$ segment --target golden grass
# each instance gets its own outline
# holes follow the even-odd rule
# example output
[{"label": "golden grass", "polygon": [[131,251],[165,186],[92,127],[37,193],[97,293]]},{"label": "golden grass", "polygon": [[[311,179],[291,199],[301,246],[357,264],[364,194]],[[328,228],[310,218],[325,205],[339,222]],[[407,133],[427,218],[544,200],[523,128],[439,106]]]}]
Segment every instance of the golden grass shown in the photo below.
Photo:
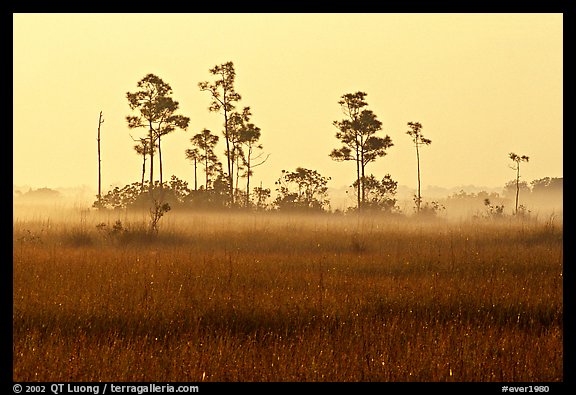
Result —
[{"label": "golden grass", "polygon": [[423,223],[399,219],[322,216],[303,218],[268,215],[180,215],[170,212],[155,239],[145,237],[136,218],[121,217],[129,236],[105,238],[94,225],[115,219],[90,213],[72,222],[40,220],[14,221],[14,355],[14,381],[476,381],[563,381],[562,227],[510,221],[497,224],[488,221]]}]

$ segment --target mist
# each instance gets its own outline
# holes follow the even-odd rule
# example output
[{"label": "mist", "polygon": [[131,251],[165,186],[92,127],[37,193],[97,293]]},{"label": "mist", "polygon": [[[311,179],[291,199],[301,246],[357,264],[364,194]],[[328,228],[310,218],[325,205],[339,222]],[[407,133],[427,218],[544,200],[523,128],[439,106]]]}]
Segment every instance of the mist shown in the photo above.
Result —
[{"label": "mist", "polygon": [[[434,218],[448,220],[463,220],[475,218],[488,218],[493,214],[490,207],[502,207],[501,214],[510,216],[514,215],[515,197],[514,189],[493,187],[479,187],[470,185],[448,188],[428,186],[423,189],[424,204],[434,202],[439,208],[434,214]],[[36,188],[27,185],[13,187],[13,209],[14,219],[41,215],[45,216],[52,215],[61,217],[67,213],[93,210],[96,194],[95,190],[85,185],[72,188]],[[562,178],[551,178],[557,182],[554,188],[529,189],[525,185],[520,194],[520,204],[525,215],[529,215],[533,220],[546,220],[553,216],[560,222],[563,217],[563,197]],[[348,187],[328,188],[330,204],[328,213],[344,214],[356,204],[353,188]],[[416,213],[414,199],[415,189],[400,184],[396,195],[395,218],[412,217]],[[206,210],[191,208],[184,210],[175,210],[167,216],[177,216],[191,212],[207,214],[216,214],[218,210]],[[270,209],[259,212],[268,214]],[[112,216],[114,209],[106,214]],[[491,203],[486,203],[487,198]]]}]

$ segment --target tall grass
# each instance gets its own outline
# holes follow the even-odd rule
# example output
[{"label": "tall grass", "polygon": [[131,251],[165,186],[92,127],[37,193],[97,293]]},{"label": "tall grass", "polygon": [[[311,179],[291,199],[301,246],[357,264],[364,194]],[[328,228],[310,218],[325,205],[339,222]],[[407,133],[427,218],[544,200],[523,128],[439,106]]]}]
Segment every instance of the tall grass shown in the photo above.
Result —
[{"label": "tall grass", "polygon": [[137,218],[123,217],[124,237],[108,237],[96,229],[98,222],[111,224],[116,220],[90,213],[80,221],[15,220],[13,249],[14,263],[14,381],[481,381],[562,381],[562,228],[551,224],[488,221],[424,223],[400,220],[327,216],[299,217],[239,215],[167,215],[156,238],[147,237]]}]

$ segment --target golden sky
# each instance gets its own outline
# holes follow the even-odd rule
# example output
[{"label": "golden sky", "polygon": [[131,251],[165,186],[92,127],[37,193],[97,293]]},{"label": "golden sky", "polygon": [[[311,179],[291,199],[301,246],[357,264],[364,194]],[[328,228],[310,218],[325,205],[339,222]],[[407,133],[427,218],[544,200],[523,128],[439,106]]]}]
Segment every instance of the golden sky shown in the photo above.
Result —
[{"label": "golden sky", "polygon": [[[433,141],[421,151],[422,184],[449,187],[467,185],[499,187],[515,177],[508,152],[530,156],[530,162],[522,165],[522,178],[528,182],[541,177],[562,177],[563,113],[563,14],[13,14],[13,184],[55,188],[85,185],[97,190],[97,131],[99,111],[103,111],[105,122],[102,126],[102,164],[103,190],[141,180],[141,158],[134,152],[132,140],[145,132],[128,129],[125,117],[131,114],[126,96],[147,73],[154,73],[171,85],[182,114],[191,118],[187,132],[178,130],[162,139],[164,179],[173,174],[193,185],[193,167],[183,154],[191,137],[206,127],[219,135],[224,121],[220,115],[208,112],[209,96],[198,89],[198,81],[213,81],[208,69],[231,60],[236,68],[236,90],[243,96],[237,107],[251,106],[254,123],[262,129],[261,143],[271,158],[256,170],[251,185],[272,188],[282,169],[293,170],[299,166],[310,168],[332,178],[328,186],[336,188],[352,184],[355,178],[354,162],[336,163],[327,156],[333,148],[340,147],[332,121],[344,119],[338,103],[342,94],[364,91],[370,108],[384,125],[380,135],[388,134],[394,143],[387,155],[366,167],[380,180],[387,172],[402,185],[416,187],[416,157],[406,122],[421,122],[423,135]],[[224,163],[222,136],[216,151]]]}]

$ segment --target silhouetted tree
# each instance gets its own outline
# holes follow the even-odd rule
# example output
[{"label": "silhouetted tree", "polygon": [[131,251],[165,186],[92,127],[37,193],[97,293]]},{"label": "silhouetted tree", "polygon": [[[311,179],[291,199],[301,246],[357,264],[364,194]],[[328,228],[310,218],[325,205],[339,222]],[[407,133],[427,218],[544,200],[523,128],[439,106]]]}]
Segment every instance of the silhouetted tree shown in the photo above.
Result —
[{"label": "silhouetted tree", "polygon": [[213,84],[206,81],[198,83],[200,90],[209,92],[212,98],[212,101],[209,107],[209,111],[216,112],[222,112],[224,116],[224,134],[226,145],[226,152],[230,198],[233,199],[233,171],[231,139],[229,128],[229,113],[235,109],[235,103],[241,100],[241,96],[235,91],[234,87],[235,73],[233,62],[228,62],[209,69],[209,72],[217,78]]},{"label": "silhouetted tree", "polygon": [[[164,182],[162,189],[163,193],[162,200],[157,199],[153,199],[151,205],[149,194],[144,192],[140,182],[136,182],[126,185],[122,188],[116,187],[109,191],[106,195],[102,196],[102,207],[109,209],[152,209],[151,214],[160,214],[160,209],[166,202],[169,206],[180,206],[184,204],[190,192],[186,182],[173,175],[169,182]],[[151,189],[146,180],[144,190],[160,188],[158,180]],[[156,218],[159,220],[161,216]]]},{"label": "silhouetted tree", "polygon": [[282,175],[275,184],[278,185],[277,191],[279,194],[274,203],[278,209],[301,209],[324,210],[329,204],[327,193],[327,183],[331,177],[324,177],[317,171],[299,167],[293,172],[288,172],[282,169]]},{"label": "silhouetted tree", "polygon": [[515,214],[519,213],[518,212],[519,191],[520,189],[519,185],[520,175],[520,162],[524,161],[525,162],[529,162],[529,157],[525,155],[520,156],[512,152],[509,153],[509,157],[514,163],[509,167],[516,171],[516,186],[515,209]]},{"label": "silhouetted tree", "polygon": [[[262,150],[263,148],[262,144],[257,144],[259,136],[259,127],[254,129],[248,129],[241,142],[247,147],[243,152],[244,154],[243,159],[246,169],[245,175],[247,179],[246,188],[246,199],[247,205],[249,205],[250,199],[250,178],[253,174],[253,169],[265,163],[269,157],[269,153],[265,158],[262,159],[263,153],[261,152],[254,156],[254,149]],[[258,133],[256,136],[256,129]]]},{"label": "silhouetted tree", "polygon": [[188,149],[184,152],[186,153],[186,158],[192,161],[194,166],[194,188],[195,192],[198,188],[197,177],[197,164],[199,160],[201,160],[200,152],[198,148],[190,148],[192,149]]},{"label": "silhouetted tree", "polygon": [[179,204],[183,203],[190,192],[187,182],[176,177],[176,176],[172,175],[168,184],[168,188],[172,193],[174,199],[174,203],[178,203]]},{"label": "silhouetted tree", "polygon": [[[391,212],[395,207],[396,201],[395,197],[398,183],[391,178],[390,174],[386,174],[380,182],[373,174],[364,178],[364,184],[366,199],[364,206],[367,209],[379,210],[386,212]],[[354,188],[358,188],[358,182],[353,183]]]},{"label": "silhouetted tree", "polygon": [[[139,115],[126,117],[129,128],[148,128],[148,135],[149,147],[154,146],[157,141],[158,148],[160,171],[160,185],[162,185],[162,168],[161,145],[161,137],[173,131],[177,128],[186,129],[189,123],[190,119],[184,116],[174,114],[179,107],[179,103],[171,98],[172,92],[172,88],[160,78],[153,74],[148,74],[136,84],[140,90],[133,93],[127,92],[126,96],[128,100],[130,108],[139,112]],[[154,150],[150,150],[150,185],[154,184],[153,174],[154,162]]]},{"label": "silhouetted tree", "polygon": [[[253,173],[253,169],[265,163],[269,156],[268,155],[262,160],[263,152],[256,153],[256,150],[262,150],[263,148],[262,144],[258,144],[261,134],[261,129],[253,124],[249,122],[249,117],[247,117],[238,133],[239,152],[245,169],[244,177],[247,179],[246,188],[246,206],[248,207],[250,203],[250,178]],[[241,174],[237,174],[238,177]]]},{"label": "silhouetted tree", "polygon": [[100,136],[101,126],[104,122],[104,119],[102,117],[102,111],[100,111],[98,124],[97,137],[97,141],[98,163],[98,193],[97,197],[98,201],[98,208],[100,208],[101,192],[101,149],[100,140],[101,142]]},{"label": "silhouetted tree", "polygon": [[[525,181],[520,181],[517,183],[515,178],[505,183],[503,190],[503,195],[514,200],[515,200],[516,193],[526,195],[531,193],[530,185]],[[520,203],[517,208],[520,209]]]},{"label": "silhouetted tree", "polygon": [[269,199],[271,195],[271,190],[268,188],[262,188],[262,186],[258,187],[253,188],[254,203],[254,207],[255,206],[257,210],[262,210],[266,209],[267,205],[266,203],[267,199]]},{"label": "silhouetted tree", "polygon": [[222,166],[217,157],[214,151],[214,149],[219,139],[218,136],[212,134],[210,130],[204,129],[192,137],[190,141],[196,148],[186,150],[186,157],[189,159],[196,159],[203,164],[205,171],[205,188],[206,190],[210,189],[212,178],[221,172],[221,168]]},{"label": "silhouetted tree", "polygon": [[417,196],[415,197],[415,201],[418,214],[420,211],[422,199],[421,194],[420,160],[419,153],[419,147],[422,145],[431,145],[431,140],[424,137],[423,136],[421,131],[422,127],[421,123],[417,122],[408,122],[408,126],[412,129],[406,132],[411,137],[416,149],[417,163]]},{"label": "silhouetted tree", "polygon": [[152,150],[156,151],[157,145],[155,144],[151,149],[149,140],[146,138],[142,138],[134,141],[139,141],[139,144],[133,146],[136,153],[142,156],[143,160],[142,168],[141,185],[141,191],[143,191],[145,183],[144,184],[145,179],[146,161],[146,157],[151,154],[150,151]]},{"label": "silhouetted tree", "polygon": [[334,160],[339,161],[356,161],[356,184],[360,186],[357,189],[357,201],[359,210],[365,201],[365,168],[368,163],[374,161],[378,158],[386,155],[386,150],[393,145],[391,138],[387,135],[384,137],[373,136],[376,132],[381,130],[382,124],[371,110],[365,109],[367,105],[365,98],[368,94],[359,91],[353,94],[346,94],[341,97],[339,103],[346,118],[341,121],[334,121],[333,125],[339,129],[335,136],[344,144],[341,148],[335,149],[330,153],[330,157]]},{"label": "silhouetted tree", "polygon": [[[120,209],[134,207],[138,206],[142,201],[141,197],[142,196],[142,191],[141,184],[137,182],[126,185],[122,188],[116,187],[106,193],[101,200],[102,208],[113,209]],[[145,203],[149,203],[148,198]]]},{"label": "silhouetted tree", "polygon": [[[244,166],[242,159],[244,155],[241,139],[241,134],[252,115],[249,107],[244,107],[242,113],[240,113],[235,111],[229,114],[228,123],[228,133],[230,146],[231,148],[229,154],[231,162],[231,170],[230,181],[233,182],[233,186],[232,190],[234,193],[232,201],[235,202],[235,196],[238,191],[238,182],[240,170],[243,170]],[[236,174],[236,178],[234,178],[234,173]]]}]

